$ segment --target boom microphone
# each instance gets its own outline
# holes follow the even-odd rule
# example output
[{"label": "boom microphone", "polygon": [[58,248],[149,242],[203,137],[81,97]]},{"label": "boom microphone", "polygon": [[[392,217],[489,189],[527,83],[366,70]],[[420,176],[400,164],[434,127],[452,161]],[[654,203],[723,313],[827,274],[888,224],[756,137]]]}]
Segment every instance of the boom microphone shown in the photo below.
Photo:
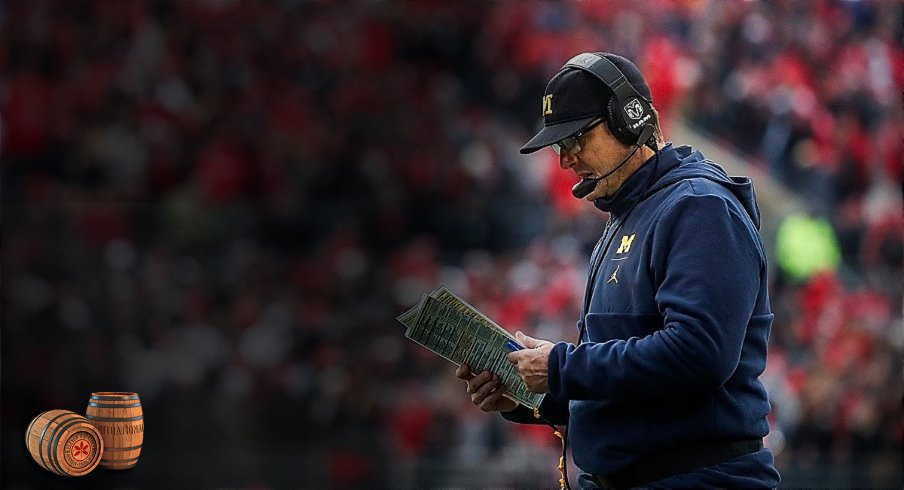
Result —
[{"label": "boom microphone", "polygon": [[613,169],[599,177],[588,178],[584,178],[572,187],[572,195],[578,199],[582,199],[591,193],[595,188],[599,181],[611,175],[616,172],[627,163],[630,158],[635,154],[652,135],[654,130],[653,125],[647,125],[642,131],[637,141],[634,145],[634,149],[617,165]]},{"label": "boom microphone", "polygon": [[582,180],[577,183],[573,186],[571,191],[573,196],[578,199],[582,199],[591,193],[595,188],[597,184],[601,178],[582,178]]},{"label": "boom microphone", "polygon": [[639,150],[640,146],[634,146],[633,150],[613,169],[599,177],[587,178],[581,178],[583,179],[572,187],[572,194],[575,198],[582,199],[588,195],[593,191],[600,180],[604,179],[617,171],[628,162],[629,159]]}]

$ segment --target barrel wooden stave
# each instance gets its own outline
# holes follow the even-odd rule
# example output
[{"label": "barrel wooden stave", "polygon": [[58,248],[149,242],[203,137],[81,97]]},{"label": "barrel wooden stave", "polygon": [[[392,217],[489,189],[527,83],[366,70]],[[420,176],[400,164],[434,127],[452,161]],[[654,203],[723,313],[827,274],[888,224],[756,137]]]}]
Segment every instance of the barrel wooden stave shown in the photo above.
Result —
[{"label": "barrel wooden stave", "polygon": [[100,462],[103,452],[103,439],[97,429],[82,416],[67,410],[49,410],[38,415],[29,424],[25,437],[26,446],[33,459],[42,467],[56,474],[66,476],[82,476],[93,470]]},{"label": "barrel wooden stave", "polygon": [[85,417],[97,428],[104,440],[105,450],[100,466],[106,469],[128,469],[134,467],[140,455],[143,442],[144,426],[143,413],[140,400],[137,394],[129,392],[94,392],[90,397]]}]

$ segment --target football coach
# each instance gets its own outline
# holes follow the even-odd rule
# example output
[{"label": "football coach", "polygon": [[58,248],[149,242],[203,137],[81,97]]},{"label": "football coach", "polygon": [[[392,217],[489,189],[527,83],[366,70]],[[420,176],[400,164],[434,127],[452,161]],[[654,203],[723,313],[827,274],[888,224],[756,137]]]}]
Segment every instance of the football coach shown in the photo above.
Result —
[{"label": "football coach", "polygon": [[575,55],[549,82],[540,103],[545,126],[520,149],[527,154],[549,146],[558,154],[560,167],[580,179],[571,190],[575,197],[588,201],[609,216],[590,259],[588,279],[574,343],[535,339],[518,332],[517,336],[525,348],[508,355],[531,391],[546,394],[538,411],[532,411],[503,396],[504,391],[495,372],[472,373],[467,365],[460,366],[455,374],[466,382],[471,401],[484,411],[498,411],[511,422],[567,425],[565,441],[572,449],[580,487],[596,489],[647,488],[775,488],[780,482],[771,451],[763,446],[770,406],[760,375],[765,370],[768,338],[773,318],[768,295],[766,254],[759,233],[760,216],[750,178],[728,176],[722,168],[691,147],[664,142],[649,88],[638,68],[625,57],[600,52]]}]

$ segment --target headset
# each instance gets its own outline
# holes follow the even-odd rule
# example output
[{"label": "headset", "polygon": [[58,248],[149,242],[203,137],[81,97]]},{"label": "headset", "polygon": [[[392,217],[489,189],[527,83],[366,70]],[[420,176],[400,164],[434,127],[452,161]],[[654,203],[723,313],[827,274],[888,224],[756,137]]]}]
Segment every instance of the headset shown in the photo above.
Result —
[{"label": "headset", "polygon": [[606,123],[610,130],[617,140],[627,145],[632,145],[638,147],[646,145],[654,151],[658,151],[657,143],[653,135],[653,129],[656,123],[656,117],[652,110],[652,101],[645,98],[630,84],[621,70],[607,58],[589,52],[579,54],[573,57],[564,64],[562,68],[576,68],[592,74],[606,85],[613,94],[606,107]]}]

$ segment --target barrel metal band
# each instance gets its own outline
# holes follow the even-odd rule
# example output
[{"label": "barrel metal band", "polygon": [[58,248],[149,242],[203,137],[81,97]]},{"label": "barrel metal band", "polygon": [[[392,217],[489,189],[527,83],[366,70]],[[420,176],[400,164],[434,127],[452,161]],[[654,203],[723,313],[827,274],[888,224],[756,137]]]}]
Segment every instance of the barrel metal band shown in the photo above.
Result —
[{"label": "barrel metal band", "polygon": [[131,447],[104,447],[104,452],[111,451],[128,451],[132,450],[141,449],[142,445],[140,443],[139,445]]},{"label": "barrel metal band", "polygon": [[133,458],[120,460],[102,459],[101,458],[101,463],[128,463],[132,462],[133,463],[137,461],[138,457]]},{"label": "barrel metal band", "polygon": [[95,395],[91,395],[90,399],[93,400],[116,401],[129,400],[139,400],[139,395],[123,396],[111,396]]},{"label": "barrel metal band", "polygon": [[141,407],[141,403],[129,404],[108,404],[89,402],[89,407],[106,408],[132,408]]},{"label": "barrel metal band", "polygon": [[[64,411],[64,413],[58,415],[48,421],[41,433],[38,443],[38,451],[41,457],[42,466],[49,469],[48,464],[44,460],[43,447],[42,449],[44,437],[48,429],[52,423],[61,417],[65,416],[73,412]],[[48,441],[48,458],[50,454],[50,450],[49,448],[50,444]],[[52,440],[52,434],[51,437]]]},{"label": "barrel metal band", "polygon": [[143,419],[143,415],[135,417],[124,418],[104,417],[98,417],[90,415],[86,415],[87,419],[100,421],[111,422],[120,422],[135,421]]},{"label": "barrel metal band", "polygon": [[[72,413],[75,418],[70,421],[67,421],[64,426],[62,421],[56,429],[55,429],[50,438],[48,444],[48,453],[50,453],[50,447],[56,448],[62,441],[62,437],[68,428],[82,422],[77,414]],[[69,474],[63,468],[59,461],[58,454],[57,456],[58,451],[54,451],[50,456],[52,457],[51,461],[51,465],[59,469],[56,471],[61,475],[68,476]],[[55,445],[54,440],[55,436],[57,440]]]}]

